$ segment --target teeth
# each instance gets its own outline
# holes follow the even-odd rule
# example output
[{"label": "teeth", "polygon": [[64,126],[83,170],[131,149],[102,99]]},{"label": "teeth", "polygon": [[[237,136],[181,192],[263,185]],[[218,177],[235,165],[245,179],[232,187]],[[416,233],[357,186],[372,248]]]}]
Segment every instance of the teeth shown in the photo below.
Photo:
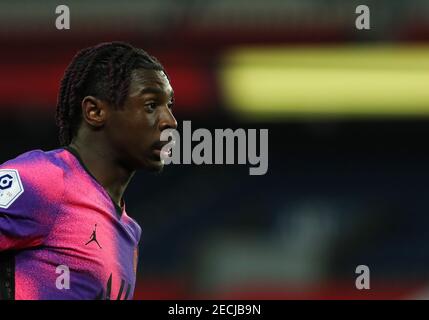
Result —
[{"label": "teeth", "polygon": [[170,150],[162,151],[161,152],[161,158],[167,158],[171,156],[171,153],[172,149],[168,149]]}]

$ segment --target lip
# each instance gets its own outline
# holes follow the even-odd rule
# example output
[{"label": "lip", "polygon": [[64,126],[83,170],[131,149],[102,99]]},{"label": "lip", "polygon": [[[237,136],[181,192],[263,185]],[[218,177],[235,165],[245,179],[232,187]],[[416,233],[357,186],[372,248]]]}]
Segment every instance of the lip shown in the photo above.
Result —
[{"label": "lip", "polygon": [[160,157],[161,153],[161,149],[154,149],[153,152],[157,157]]},{"label": "lip", "polygon": [[[158,141],[155,145],[153,149],[153,153],[157,158],[161,158],[161,155],[165,158],[169,157],[171,155],[172,149],[175,145],[175,141],[173,140],[169,140],[171,141]],[[162,149],[168,144],[170,144],[171,147],[166,151],[162,151]]]},{"label": "lip", "polygon": [[167,151],[162,151],[162,149],[156,148],[153,151],[154,155],[158,158],[162,158],[161,157],[162,154],[164,158],[166,158],[170,156],[171,149]]},{"label": "lip", "polygon": [[153,146],[154,149],[158,149],[161,150],[165,145],[170,144],[171,147],[174,147],[176,142],[175,140],[171,140],[167,141],[157,141]]}]

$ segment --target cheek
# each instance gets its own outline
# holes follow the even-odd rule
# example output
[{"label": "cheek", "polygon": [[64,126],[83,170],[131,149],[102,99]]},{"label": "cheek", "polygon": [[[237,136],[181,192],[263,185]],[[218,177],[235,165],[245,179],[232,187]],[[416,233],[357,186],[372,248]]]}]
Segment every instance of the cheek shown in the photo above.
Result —
[{"label": "cheek", "polygon": [[150,114],[143,110],[139,110],[131,114],[129,114],[128,123],[125,124],[125,130],[129,131],[131,133],[137,133],[131,131],[135,131],[150,130],[155,124],[156,123],[154,113]]},{"label": "cheek", "polygon": [[151,128],[155,128],[157,121],[158,116],[157,116],[156,112],[152,112],[154,113],[147,113],[143,115],[142,116],[142,122],[144,122],[147,127]]},{"label": "cheek", "polygon": [[154,139],[154,132],[156,132],[157,118],[157,112],[149,113],[142,109],[144,108],[130,108],[130,110],[116,115],[111,124],[111,135],[116,142],[125,146],[130,146],[134,147],[137,145],[144,146],[152,144]]},{"label": "cheek", "polygon": [[145,143],[143,144],[149,143],[149,144],[153,143],[153,136],[156,128],[157,122],[157,118],[155,113],[140,112],[140,113],[134,115],[131,126],[133,129],[129,128],[125,129],[134,137],[132,138],[135,142],[139,141]]}]

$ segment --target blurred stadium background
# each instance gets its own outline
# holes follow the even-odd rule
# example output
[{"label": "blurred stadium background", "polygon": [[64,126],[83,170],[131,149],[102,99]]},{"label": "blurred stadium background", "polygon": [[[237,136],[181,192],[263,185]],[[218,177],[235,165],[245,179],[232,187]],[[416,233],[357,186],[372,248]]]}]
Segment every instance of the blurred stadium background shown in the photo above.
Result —
[{"label": "blurred stadium background", "polygon": [[[169,73],[176,93],[176,116],[179,122],[192,119],[192,128],[269,128],[269,172],[263,176],[249,176],[247,166],[169,166],[161,176],[138,173],[126,194],[128,212],[141,224],[143,231],[140,250],[136,299],[180,299],[205,298],[234,299],[429,298],[429,196],[429,60],[429,2],[425,0],[307,0],[105,1],[2,1],[0,13],[0,163],[30,149],[52,149],[57,147],[57,133],[54,123],[56,95],[64,69],[77,50],[102,41],[123,40],[143,48],[160,59]],[[371,31],[358,31],[355,27],[355,7],[364,3],[371,8]],[[355,287],[355,267],[362,263],[371,269],[371,290],[358,291]],[[71,30],[55,30],[55,6],[68,4],[71,12]]]}]

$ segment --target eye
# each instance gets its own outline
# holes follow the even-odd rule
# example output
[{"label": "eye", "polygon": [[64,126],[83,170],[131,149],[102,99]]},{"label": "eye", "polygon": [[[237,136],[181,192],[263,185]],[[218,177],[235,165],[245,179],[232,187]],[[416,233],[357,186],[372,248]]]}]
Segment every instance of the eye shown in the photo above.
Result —
[{"label": "eye", "polygon": [[156,109],[157,105],[157,104],[158,103],[153,102],[145,104],[145,108],[150,112],[152,112]]},{"label": "eye", "polygon": [[167,105],[170,110],[173,108],[174,104],[174,102],[169,102]]}]

